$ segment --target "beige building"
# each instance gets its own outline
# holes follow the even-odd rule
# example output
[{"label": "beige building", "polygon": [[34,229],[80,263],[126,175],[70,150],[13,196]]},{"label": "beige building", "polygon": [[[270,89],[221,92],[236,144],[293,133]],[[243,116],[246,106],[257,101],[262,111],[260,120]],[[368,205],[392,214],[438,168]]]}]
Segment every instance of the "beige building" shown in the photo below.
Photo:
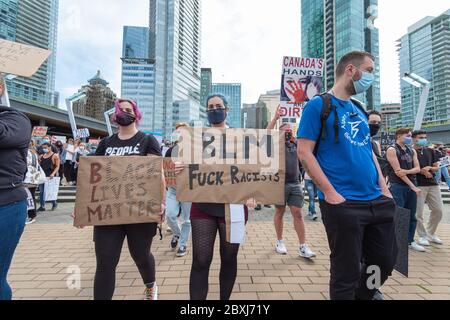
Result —
[{"label": "beige building", "polygon": [[387,103],[381,105],[382,123],[382,128],[387,131],[390,129],[395,129],[397,126],[397,121],[399,118],[401,110],[401,105],[398,103]]},{"label": "beige building", "polygon": [[81,100],[74,102],[73,107],[74,113],[80,115],[90,117],[104,122],[104,112],[114,107],[114,103],[118,96],[108,87],[109,83],[102,77],[100,69],[92,79],[88,80],[88,84],[82,87],[78,92],[79,93],[83,92],[87,95]]}]

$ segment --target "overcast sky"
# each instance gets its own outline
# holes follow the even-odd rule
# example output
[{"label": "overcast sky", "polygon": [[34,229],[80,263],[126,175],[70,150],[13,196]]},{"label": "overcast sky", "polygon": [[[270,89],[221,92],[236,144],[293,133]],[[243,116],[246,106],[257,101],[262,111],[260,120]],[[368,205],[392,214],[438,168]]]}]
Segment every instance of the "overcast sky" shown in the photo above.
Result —
[{"label": "overcast sky", "polygon": [[[275,2],[271,0],[202,0],[203,27],[202,32],[202,67],[213,68],[213,82],[241,82],[243,91],[242,103],[255,103],[261,93],[279,88],[282,57],[286,55],[301,56],[300,17],[300,0],[282,0]],[[56,87],[61,94],[61,105],[66,97],[74,93],[100,69],[113,90],[120,96],[120,84],[122,41],[122,29],[124,25],[148,26],[148,0],[60,0]],[[399,102],[399,89],[398,58],[396,50],[396,40],[406,33],[409,26],[428,15],[437,16],[450,8],[450,0],[379,0],[379,16],[374,25],[380,29],[381,83],[382,102]]]}]

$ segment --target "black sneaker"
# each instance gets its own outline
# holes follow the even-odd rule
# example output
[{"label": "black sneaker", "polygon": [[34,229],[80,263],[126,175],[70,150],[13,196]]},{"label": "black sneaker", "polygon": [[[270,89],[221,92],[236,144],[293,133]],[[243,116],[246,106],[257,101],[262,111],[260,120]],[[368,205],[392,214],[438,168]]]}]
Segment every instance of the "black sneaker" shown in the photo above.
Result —
[{"label": "black sneaker", "polygon": [[264,205],[265,208],[272,208],[272,206],[270,205]]},{"label": "black sneaker", "polygon": [[262,209],[261,206],[262,205],[257,205],[254,210],[256,211],[260,211]]},{"label": "black sneaker", "polygon": [[174,235],[171,241],[171,249],[174,250],[177,248],[178,244],[179,237],[175,236]]},{"label": "black sneaker", "polygon": [[55,204],[54,206],[53,204],[51,211],[55,211],[57,208],[57,204]]},{"label": "black sneaker", "polygon": [[176,255],[177,257],[181,257],[185,256],[187,252],[187,248],[184,246],[180,246],[180,247],[177,252]]},{"label": "black sneaker", "polygon": [[41,212],[45,211],[47,210],[43,207],[41,207],[36,211]]}]

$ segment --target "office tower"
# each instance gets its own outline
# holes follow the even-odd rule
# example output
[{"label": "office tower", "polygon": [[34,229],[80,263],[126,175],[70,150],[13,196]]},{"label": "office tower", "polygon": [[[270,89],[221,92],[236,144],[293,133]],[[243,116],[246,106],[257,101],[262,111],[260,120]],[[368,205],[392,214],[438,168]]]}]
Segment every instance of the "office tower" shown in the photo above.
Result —
[{"label": "office tower", "polygon": [[0,39],[5,39],[11,41],[15,41],[16,36],[17,20],[17,16],[18,0],[0,0]]},{"label": "office tower", "polygon": [[[436,125],[448,123],[450,118],[450,9],[444,13],[437,17],[426,17],[416,23],[408,28],[408,32],[398,41],[398,51],[400,62],[400,79],[407,73],[413,73],[431,82],[431,88],[426,108],[424,120],[424,125]],[[422,89],[413,86],[405,81],[401,81],[401,125],[410,127],[414,124],[416,117],[421,93]]]},{"label": "office tower", "polygon": [[202,68],[201,71],[201,119],[206,119],[206,108],[207,98],[212,92],[212,70],[209,68]]},{"label": "office tower", "polygon": [[219,93],[223,95],[227,98],[229,105],[230,111],[228,115],[227,122],[230,127],[235,128],[242,128],[241,117],[241,83],[212,83],[212,93]]}]

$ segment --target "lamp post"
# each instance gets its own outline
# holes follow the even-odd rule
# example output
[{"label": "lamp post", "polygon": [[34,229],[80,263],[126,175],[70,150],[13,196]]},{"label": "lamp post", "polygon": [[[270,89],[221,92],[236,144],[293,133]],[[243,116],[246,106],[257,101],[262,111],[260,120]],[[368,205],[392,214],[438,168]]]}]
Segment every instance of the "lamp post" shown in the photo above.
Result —
[{"label": "lamp post", "polygon": [[426,107],[430,91],[431,85],[430,81],[427,80],[413,73],[405,73],[404,78],[403,76],[402,80],[417,88],[423,88],[423,90],[420,99],[417,115],[415,121],[414,130],[420,130],[422,126]]}]

